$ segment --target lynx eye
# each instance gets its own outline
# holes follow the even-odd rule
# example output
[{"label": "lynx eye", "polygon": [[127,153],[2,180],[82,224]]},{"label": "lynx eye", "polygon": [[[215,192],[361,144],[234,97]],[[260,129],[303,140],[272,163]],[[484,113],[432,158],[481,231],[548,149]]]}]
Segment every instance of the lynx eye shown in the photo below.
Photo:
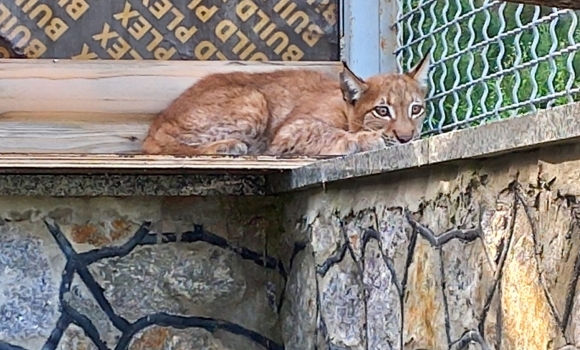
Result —
[{"label": "lynx eye", "polygon": [[411,112],[413,116],[415,116],[419,114],[423,111],[423,107],[420,105],[413,105],[411,109]]},{"label": "lynx eye", "polygon": [[384,106],[378,106],[374,108],[374,113],[379,117],[383,118],[390,117],[390,111],[388,107]]}]

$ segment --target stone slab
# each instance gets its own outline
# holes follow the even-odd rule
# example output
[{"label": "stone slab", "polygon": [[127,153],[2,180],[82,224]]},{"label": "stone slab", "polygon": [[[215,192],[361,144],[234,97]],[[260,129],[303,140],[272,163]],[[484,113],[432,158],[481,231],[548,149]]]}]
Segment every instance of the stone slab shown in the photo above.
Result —
[{"label": "stone slab", "polygon": [[468,158],[495,156],[500,154],[542,146],[556,142],[570,141],[580,136],[580,124],[577,120],[580,116],[580,103],[573,103],[514,118],[492,122],[480,126],[462,130],[454,131],[439,135],[427,139],[429,143],[428,149],[429,155],[427,164],[432,164]]},{"label": "stone slab", "polygon": [[298,168],[283,174],[279,174],[268,177],[268,192],[273,193],[284,192],[290,190],[307,188],[313,186],[322,186],[326,183],[341,180],[384,173],[392,171],[418,167],[428,163],[428,142],[422,140],[408,144],[379,151],[366,152],[317,162],[311,165]]},{"label": "stone slab", "polygon": [[524,4],[529,5],[533,5],[549,7],[554,7],[562,9],[580,9],[580,3],[576,0],[508,0],[508,2]]},{"label": "stone slab", "polygon": [[493,157],[510,152],[520,151],[567,142],[576,142],[580,137],[580,124],[576,121],[580,114],[580,102],[539,111],[515,118],[492,122],[476,127],[454,131],[415,141],[409,144],[391,147],[381,150],[361,153],[343,157],[321,161],[280,174],[274,174],[267,177],[267,194],[275,194],[325,185],[330,182],[370,176],[408,169],[461,160],[485,157]]}]

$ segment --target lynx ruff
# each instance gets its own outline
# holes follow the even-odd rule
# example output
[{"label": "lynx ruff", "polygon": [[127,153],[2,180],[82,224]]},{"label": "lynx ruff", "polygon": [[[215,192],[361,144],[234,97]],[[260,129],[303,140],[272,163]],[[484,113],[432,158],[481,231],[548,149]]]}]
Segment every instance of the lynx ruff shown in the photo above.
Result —
[{"label": "lynx ruff", "polygon": [[337,77],[329,76],[317,71],[305,69],[291,69],[257,73],[235,72],[209,75],[201,79],[178,97],[154,119],[143,144],[143,153],[188,156],[218,154],[241,155],[250,154],[319,156],[324,155],[343,155],[382,148],[390,145],[407,143],[420,135],[425,113],[425,98],[429,65],[429,55],[422,58],[416,66],[404,73],[379,74],[364,80],[354,74],[344,62],[344,70]]}]

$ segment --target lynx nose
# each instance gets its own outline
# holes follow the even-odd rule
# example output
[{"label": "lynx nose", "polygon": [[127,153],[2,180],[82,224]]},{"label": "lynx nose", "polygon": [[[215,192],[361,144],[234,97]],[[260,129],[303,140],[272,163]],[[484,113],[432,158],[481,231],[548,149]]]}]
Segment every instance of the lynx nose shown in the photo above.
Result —
[{"label": "lynx nose", "polygon": [[396,139],[401,143],[406,143],[412,140],[414,133],[412,132],[408,134],[396,134],[395,132]]}]

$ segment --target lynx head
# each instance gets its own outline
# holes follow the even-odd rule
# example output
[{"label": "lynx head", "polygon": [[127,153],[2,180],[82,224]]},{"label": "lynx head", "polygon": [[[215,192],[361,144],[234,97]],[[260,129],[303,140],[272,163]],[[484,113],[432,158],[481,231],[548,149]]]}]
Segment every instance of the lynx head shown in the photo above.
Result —
[{"label": "lynx head", "polygon": [[379,74],[364,80],[354,74],[343,61],[344,69],[340,74],[341,88],[345,101],[352,106],[353,120],[363,121],[362,129],[371,130],[383,129],[383,137],[387,145],[407,143],[419,137],[426,114],[425,100],[428,86],[428,77],[430,58],[430,54],[425,56],[409,71],[402,73]]}]

